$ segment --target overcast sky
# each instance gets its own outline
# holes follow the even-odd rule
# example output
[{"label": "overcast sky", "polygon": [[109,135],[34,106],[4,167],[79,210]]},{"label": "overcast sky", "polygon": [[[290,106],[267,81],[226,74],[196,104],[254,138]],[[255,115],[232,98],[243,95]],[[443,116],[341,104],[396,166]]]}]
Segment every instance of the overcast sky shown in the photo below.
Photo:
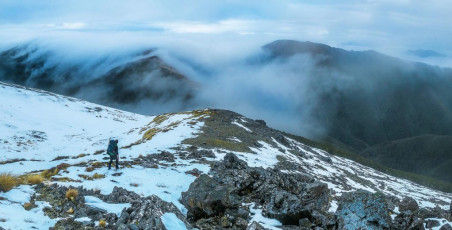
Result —
[{"label": "overcast sky", "polygon": [[[148,34],[154,36],[188,38],[197,41],[226,41],[259,45],[278,39],[291,39],[317,42],[347,49],[360,50],[372,49],[395,56],[416,60],[439,65],[452,67],[452,5],[449,0],[388,0],[378,1],[374,0],[362,1],[355,0],[339,1],[317,1],[249,0],[245,1],[233,0],[222,1],[206,0],[183,1],[179,0],[130,0],[126,1],[112,0],[38,0],[34,1],[24,0],[1,0],[0,5],[0,40],[10,43],[42,36],[78,33],[94,34],[98,33],[125,34],[129,37],[133,34]],[[420,49],[415,54],[428,57],[417,57],[407,51]]]}]

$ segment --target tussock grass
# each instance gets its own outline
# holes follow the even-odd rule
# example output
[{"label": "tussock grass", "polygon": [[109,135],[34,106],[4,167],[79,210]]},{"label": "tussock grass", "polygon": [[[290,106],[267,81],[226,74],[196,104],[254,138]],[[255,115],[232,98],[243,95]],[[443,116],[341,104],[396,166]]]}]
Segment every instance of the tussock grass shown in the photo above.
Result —
[{"label": "tussock grass", "polygon": [[68,189],[65,195],[66,198],[73,200],[78,196],[78,190],[74,189]]},{"label": "tussock grass", "polygon": [[99,227],[105,228],[107,224],[107,223],[104,219],[100,219],[102,220],[99,220]]},{"label": "tussock grass", "polygon": [[9,173],[1,173],[0,176],[0,191],[5,192],[9,191],[16,185],[18,181],[17,182],[17,177],[16,177]]},{"label": "tussock grass", "polygon": [[41,175],[37,174],[27,175],[27,180],[28,184],[32,184],[32,185],[41,183],[45,180],[44,179]]},{"label": "tussock grass", "polygon": [[100,174],[96,173],[91,177],[94,179],[100,179],[105,178],[105,175],[104,174]]}]

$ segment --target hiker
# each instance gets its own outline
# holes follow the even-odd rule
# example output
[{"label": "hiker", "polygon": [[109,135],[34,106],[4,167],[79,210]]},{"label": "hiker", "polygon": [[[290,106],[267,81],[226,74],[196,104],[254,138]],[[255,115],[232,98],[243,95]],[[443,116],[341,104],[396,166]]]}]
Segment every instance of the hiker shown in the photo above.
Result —
[{"label": "hiker", "polygon": [[108,166],[109,171],[111,168],[111,164],[114,159],[116,160],[116,169],[119,169],[119,165],[118,160],[119,162],[118,144],[118,140],[110,140],[109,143],[107,151],[107,153],[110,157],[110,160]]}]

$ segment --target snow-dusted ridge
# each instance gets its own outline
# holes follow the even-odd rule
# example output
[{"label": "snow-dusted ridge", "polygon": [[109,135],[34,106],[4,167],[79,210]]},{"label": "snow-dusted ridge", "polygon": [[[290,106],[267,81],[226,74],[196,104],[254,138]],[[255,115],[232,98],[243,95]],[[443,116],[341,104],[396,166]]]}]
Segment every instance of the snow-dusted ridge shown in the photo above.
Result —
[{"label": "snow-dusted ridge", "polygon": [[[109,194],[115,185],[137,193],[142,196],[156,195],[166,201],[174,203],[184,214],[187,210],[180,202],[181,192],[185,191],[197,177],[184,173],[195,168],[204,173],[209,173],[209,159],[192,160],[181,157],[181,152],[190,145],[185,140],[198,138],[208,125],[207,119],[222,111],[204,110],[152,116],[142,116],[39,90],[27,88],[0,82],[0,173],[9,172],[18,175],[41,172],[64,163],[70,166],[53,176],[54,182],[47,181],[44,183],[56,183],[67,186],[83,186],[89,189],[98,189],[103,194]],[[406,180],[387,175],[349,160],[329,154],[325,151],[313,148],[286,137],[279,139],[270,135],[247,146],[249,137],[259,136],[262,132],[254,126],[250,119],[240,116],[228,124],[236,135],[232,135],[217,142],[225,146],[212,147],[204,138],[198,149],[211,149],[215,155],[214,160],[221,160],[227,152],[233,152],[253,167],[279,167],[284,173],[306,173],[325,183],[333,190],[330,211],[334,212],[337,207],[337,199],[342,193],[362,189],[374,192],[378,191],[401,198],[409,196],[417,200],[421,207],[431,207],[438,205],[445,210],[452,200],[452,194],[437,191]],[[53,226],[57,220],[45,216],[41,209],[49,204],[39,203],[37,207],[27,211],[22,207],[34,193],[33,186],[21,185],[8,192],[0,192],[0,220],[0,226],[7,229],[28,229],[32,227],[45,228]],[[110,137],[119,139],[121,161],[122,167],[119,171],[108,170],[104,164],[108,160],[103,152]],[[164,151],[173,154],[175,158],[174,162],[166,162],[155,167],[148,167],[136,164],[137,160],[146,155],[160,153]],[[174,226],[183,226],[170,214],[165,214],[163,220]],[[245,146],[244,151],[231,150],[227,143]],[[255,206],[254,215],[262,213]],[[278,224],[278,221],[264,220],[268,223]],[[249,219],[261,219],[261,216],[253,216]],[[94,179],[95,174],[105,176]],[[285,165],[290,163],[292,167],[286,169]]]}]

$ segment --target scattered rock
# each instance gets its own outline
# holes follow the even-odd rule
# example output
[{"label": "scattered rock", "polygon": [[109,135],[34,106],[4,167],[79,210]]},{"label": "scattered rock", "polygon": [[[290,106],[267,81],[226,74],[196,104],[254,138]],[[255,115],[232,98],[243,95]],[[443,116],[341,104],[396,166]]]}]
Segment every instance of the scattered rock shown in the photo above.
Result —
[{"label": "scattered rock", "polygon": [[415,212],[419,210],[419,207],[417,203],[413,198],[409,197],[405,197],[400,203],[399,206],[399,210],[400,212],[409,211]]},{"label": "scattered rock", "polygon": [[438,220],[428,219],[430,220],[426,220],[425,223],[426,224],[425,227],[427,228],[431,228],[440,226],[440,222]]},{"label": "scattered rock", "polygon": [[198,160],[204,158],[202,157],[210,158],[214,158],[216,157],[214,152],[212,150],[208,150],[204,149],[199,150],[196,148],[190,148],[192,149],[188,149],[189,153],[185,158],[188,159],[196,159]]},{"label": "scattered rock", "polygon": [[390,217],[388,213],[384,195],[380,193],[373,194],[366,191],[360,190],[349,193],[345,193],[341,196],[338,208],[335,214],[338,222],[338,229],[390,229],[391,221]]},{"label": "scattered rock", "polygon": [[449,213],[445,210],[441,209],[441,208],[437,206],[433,208],[420,208],[417,213],[419,217],[419,218],[423,219],[432,218],[442,218],[446,219],[449,217]]},{"label": "scattered rock", "polygon": [[84,229],[84,225],[80,222],[74,221],[74,219],[72,218],[68,218],[66,219],[62,219],[58,221],[52,229],[55,230],[75,230]]},{"label": "scattered rock", "polygon": [[144,161],[156,163],[161,162],[159,161],[175,162],[175,159],[173,154],[169,152],[165,151],[160,152],[162,153],[154,154],[149,154],[141,158],[143,159],[140,160]]},{"label": "scattered rock", "polygon": [[246,230],[265,230],[265,228],[261,225],[258,223],[254,221],[251,225],[250,224]]},{"label": "scattered rock", "polygon": [[[178,209],[174,204],[165,201],[154,195],[149,196],[132,201],[131,207],[123,210],[121,214],[116,223],[119,229],[165,229],[165,228],[160,218],[164,213],[173,213],[184,223],[189,230],[191,228],[190,224],[186,221],[185,217]],[[133,193],[132,191],[127,194]]]},{"label": "scattered rock", "polygon": [[199,177],[202,173],[202,172],[196,168],[193,169],[185,172],[187,174],[194,175],[192,176]]},{"label": "scattered rock", "polygon": [[410,211],[406,211],[408,212],[404,212],[400,213],[394,218],[393,223],[393,228],[396,229],[408,229],[414,221],[415,218],[413,213]]}]

